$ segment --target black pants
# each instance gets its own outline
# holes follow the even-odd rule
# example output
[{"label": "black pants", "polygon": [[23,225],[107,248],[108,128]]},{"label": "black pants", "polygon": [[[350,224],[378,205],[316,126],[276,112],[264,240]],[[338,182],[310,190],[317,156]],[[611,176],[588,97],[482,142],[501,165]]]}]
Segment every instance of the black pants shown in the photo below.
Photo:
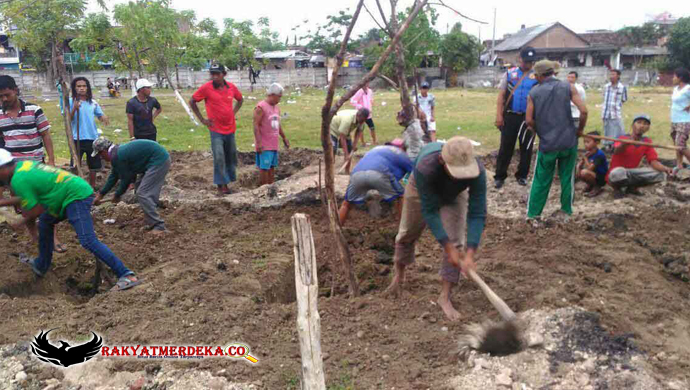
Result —
[{"label": "black pants", "polygon": [[495,180],[505,180],[507,177],[507,172],[514,153],[516,142],[519,141],[520,151],[520,162],[515,176],[519,179],[527,179],[530,169],[535,134],[528,130],[524,114],[506,113],[504,117],[504,126],[501,132],[501,142],[499,152],[497,159]]},{"label": "black pants", "polygon": [[153,132],[155,133],[143,134],[136,134],[135,132],[135,139],[139,140],[140,139],[144,139],[153,141],[157,141],[157,133]]}]

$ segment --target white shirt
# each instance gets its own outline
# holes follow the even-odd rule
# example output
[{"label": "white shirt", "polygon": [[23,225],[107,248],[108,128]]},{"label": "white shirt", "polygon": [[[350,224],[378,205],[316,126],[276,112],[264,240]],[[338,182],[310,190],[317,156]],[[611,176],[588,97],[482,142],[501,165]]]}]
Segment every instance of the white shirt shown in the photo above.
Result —
[{"label": "white shirt", "polygon": [[[577,83],[573,84],[577,90],[579,95],[581,98],[583,103],[585,103],[586,99],[586,92],[584,88],[581,84]],[[575,120],[580,118],[580,112],[576,105],[571,101],[572,116]]]}]

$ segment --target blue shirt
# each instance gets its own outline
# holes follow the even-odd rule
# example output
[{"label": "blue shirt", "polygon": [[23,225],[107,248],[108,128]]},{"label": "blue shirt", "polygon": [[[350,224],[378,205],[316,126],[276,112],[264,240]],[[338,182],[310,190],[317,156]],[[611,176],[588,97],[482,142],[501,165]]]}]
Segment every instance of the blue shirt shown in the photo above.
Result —
[{"label": "blue shirt", "polygon": [[605,176],[608,172],[609,166],[606,155],[601,149],[597,149],[597,152],[592,155],[588,157],[588,161],[593,164],[594,164],[595,168],[594,170],[597,176],[601,175]]},{"label": "blue shirt", "polygon": [[394,146],[378,146],[366,153],[356,166],[352,172],[353,173],[370,170],[388,173],[394,176],[396,180],[400,180],[406,175],[413,170],[414,167],[412,162],[403,150]]},{"label": "blue shirt", "polygon": [[[79,122],[79,140],[94,140],[99,137],[95,120],[96,117],[100,118],[105,115],[98,103],[94,100],[90,103],[84,100],[81,104],[78,114]],[[72,122],[73,137],[77,141],[77,113],[75,112]],[[70,110],[72,110],[74,106],[74,100],[70,99]]]},{"label": "blue shirt", "polygon": [[690,85],[686,85],[682,90],[675,86],[672,97],[672,101],[671,118],[672,123],[686,123],[690,122],[690,112],[685,111],[686,108],[690,106]]},{"label": "blue shirt", "polygon": [[[526,113],[528,97],[530,90],[538,84],[533,71],[530,70],[513,94],[512,101],[508,107],[509,110],[520,113]],[[515,88],[515,86],[518,84],[524,73],[518,66],[509,70],[506,75],[506,82],[505,86],[507,95],[506,94],[506,99]]]}]

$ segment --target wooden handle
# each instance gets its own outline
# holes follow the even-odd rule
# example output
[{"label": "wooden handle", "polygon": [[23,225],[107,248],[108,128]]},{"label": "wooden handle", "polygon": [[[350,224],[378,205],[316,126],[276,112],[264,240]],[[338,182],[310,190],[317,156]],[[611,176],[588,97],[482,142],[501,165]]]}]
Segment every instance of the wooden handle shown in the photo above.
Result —
[{"label": "wooden handle", "polygon": [[516,316],[515,314],[501,298],[482,280],[477,273],[471,270],[468,273],[470,277],[480,288],[484,294],[490,302],[497,310],[505,321],[512,321]]},{"label": "wooden handle", "polygon": [[656,145],[654,144],[632,140],[615,138],[603,136],[589,135],[582,135],[585,137],[600,140],[604,140],[623,143],[627,144],[643,146],[648,146],[656,148],[666,149],[673,150],[683,150],[683,148],[675,146]]},{"label": "wooden handle", "polygon": [[345,162],[343,165],[337,172],[337,174],[341,174],[350,163],[354,155],[354,153],[351,153],[348,159],[347,158]]}]

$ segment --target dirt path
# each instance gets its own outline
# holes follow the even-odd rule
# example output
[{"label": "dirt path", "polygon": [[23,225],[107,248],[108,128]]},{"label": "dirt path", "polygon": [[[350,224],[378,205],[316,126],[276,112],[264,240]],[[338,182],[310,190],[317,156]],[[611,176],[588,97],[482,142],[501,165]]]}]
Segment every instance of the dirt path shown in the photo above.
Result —
[{"label": "dirt path", "polygon": [[[61,238],[71,246],[68,254],[56,255],[51,272],[38,282],[14,255],[37,252],[24,235],[13,236],[7,225],[0,225],[0,256],[6,265],[0,277],[0,307],[4,317],[0,325],[0,344],[25,344],[41,329],[59,328],[53,337],[73,337],[94,331],[104,336],[106,343],[223,345],[238,340],[248,343],[262,363],[257,367],[221,359],[165,364],[177,370],[194,368],[212,373],[234,383],[253,383],[260,389],[298,388],[300,363],[295,320],[293,254],[290,218],[296,211],[311,215],[319,262],[319,278],[324,296],[319,303],[328,384],[331,388],[382,389],[471,388],[455,379],[466,368],[456,357],[456,342],[465,324],[498,318],[477,287],[463,280],[453,297],[463,319],[456,323],[446,322],[435,302],[439,289],[439,247],[427,232],[419,245],[417,261],[409,274],[406,294],[397,301],[381,296],[390,281],[393,244],[397,228],[394,218],[372,219],[362,210],[354,211],[345,229],[352,251],[363,296],[348,300],[344,280],[337,278],[334,297],[327,297],[332,283],[335,254],[323,208],[318,204],[293,204],[265,209],[237,208],[213,195],[209,159],[201,153],[174,154],[175,164],[181,168],[168,178],[167,194],[171,203],[162,213],[173,233],[157,240],[142,234],[143,216],[136,206],[101,207],[95,212],[96,232],[146,283],[129,293],[89,295],[95,259],[79,248],[71,229],[61,228]],[[513,198],[521,189],[511,183],[500,193],[490,190],[490,213],[480,255],[479,272],[515,311],[539,310],[545,312],[576,307],[598,315],[604,331],[613,336],[626,335],[650,367],[651,377],[660,383],[688,381],[690,354],[690,289],[687,262],[690,208],[648,189],[646,201],[625,200],[612,205],[609,193],[595,200],[593,205],[577,205],[584,210],[594,208],[599,212],[584,212],[567,225],[551,224],[541,230],[530,229],[518,215],[523,207]],[[108,367],[108,373],[151,372],[151,362],[118,360]],[[42,389],[51,374],[42,364],[27,368],[29,386]],[[311,152],[285,158],[295,175],[316,156]],[[197,192],[201,186],[210,193],[191,203],[185,194]],[[108,271],[104,288],[115,282]],[[115,225],[103,225],[105,219],[116,219]],[[677,191],[684,191],[683,185],[672,184]],[[241,184],[240,188],[252,189],[252,184]],[[558,372],[548,374],[558,382]]]}]

